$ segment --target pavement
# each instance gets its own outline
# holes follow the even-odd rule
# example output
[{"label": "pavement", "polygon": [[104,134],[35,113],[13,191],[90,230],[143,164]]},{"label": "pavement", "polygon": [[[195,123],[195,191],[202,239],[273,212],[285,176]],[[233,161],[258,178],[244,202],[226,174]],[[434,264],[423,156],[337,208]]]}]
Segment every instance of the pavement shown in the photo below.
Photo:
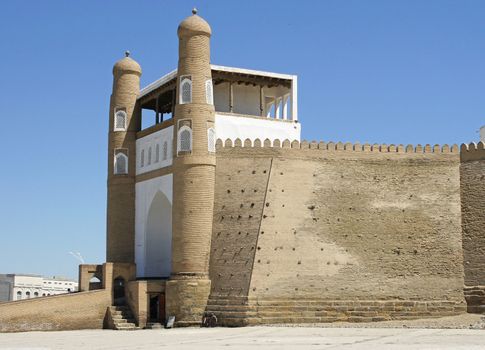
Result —
[{"label": "pavement", "polygon": [[104,330],[94,330],[47,332],[7,333],[0,334],[0,349],[33,350],[62,349],[117,349],[121,350],[156,349],[185,349],[210,350],[218,349],[235,350],[258,349],[296,350],[305,349],[369,349],[373,350],[416,349],[485,349],[485,329],[419,329],[397,328],[349,328],[295,327],[262,327],[228,328],[182,328],[174,329],[122,331]]}]

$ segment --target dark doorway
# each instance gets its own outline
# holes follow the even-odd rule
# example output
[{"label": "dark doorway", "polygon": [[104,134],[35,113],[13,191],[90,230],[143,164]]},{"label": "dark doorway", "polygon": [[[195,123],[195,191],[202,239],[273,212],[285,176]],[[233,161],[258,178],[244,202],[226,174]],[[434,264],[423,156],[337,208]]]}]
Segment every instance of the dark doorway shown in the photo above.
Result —
[{"label": "dark doorway", "polygon": [[155,322],[159,322],[159,299],[158,295],[150,295],[150,314],[149,321],[155,323]]},{"label": "dark doorway", "polygon": [[117,277],[114,281],[113,291],[114,295],[113,294],[114,300],[114,305],[125,305],[125,280],[121,277]]},{"label": "dark doorway", "polygon": [[149,322],[154,323],[159,323],[164,324],[165,322],[165,295],[163,294],[151,294],[149,297],[149,303],[150,301],[149,308],[150,306],[149,313]]}]

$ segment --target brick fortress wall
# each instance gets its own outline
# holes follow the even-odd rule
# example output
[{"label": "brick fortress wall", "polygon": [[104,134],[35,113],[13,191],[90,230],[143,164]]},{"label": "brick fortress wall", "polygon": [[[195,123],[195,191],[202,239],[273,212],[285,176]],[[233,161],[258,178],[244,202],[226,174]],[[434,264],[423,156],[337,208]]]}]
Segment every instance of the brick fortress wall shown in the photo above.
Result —
[{"label": "brick fortress wall", "polygon": [[107,308],[111,303],[111,291],[104,290],[99,290],[52,296],[33,299],[10,302],[0,304],[0,332],[42,331],[51,330],[101,329],[103,328],[103,323]]},{"label": "brick fortress wall", "polygon": [[484,144],[481,142],[477,144],[462,145],[461,150],[461,162],[460,166],[463,240],[465,283],[465,294],[468,306],[468,312],[485,313],[485,217],[484,213],[485,203],[485,155]]},{"label": "brick fortress wall", "polygon": [[224,146],[218,141],[215,202],[210,267],[212,287],[208,310],[218,315],[220,324],[235,325],[288,322],[365,321],[450,315],[465,312],[463,289],[463,257],[461,236],[459,158],[458,147],[373,145],[294,142],[264,142],[236,141],[234,147],[229,139]]}]

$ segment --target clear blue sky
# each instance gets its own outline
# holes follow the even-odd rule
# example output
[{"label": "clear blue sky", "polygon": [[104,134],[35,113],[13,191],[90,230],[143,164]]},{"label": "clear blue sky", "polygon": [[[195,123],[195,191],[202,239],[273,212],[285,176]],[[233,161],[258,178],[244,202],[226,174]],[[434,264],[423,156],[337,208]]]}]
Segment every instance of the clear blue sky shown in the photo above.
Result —
[{"label": "clear blue sky", "polygon": [[77,261],[67,253],[79,250],[87,262],[99,263],[105,260],[105,230],[108,106],[112,82],[111,67],[127,48],[143,68],[142,85],[146,85],[177,66],[177,25],[195,6],[213,28],[212,63],[299,75],[299,113],[304,139],[390,143],[457,143],[477,140],[477,129],[485,123],[485,1],[456,0],[416,1],[295,1],[199,1],[122,1],[118,0],[88,1],[2,1],[0,12],[0,103],[2,161],[0,183],[0,273],[33,273],[77,277]]}]

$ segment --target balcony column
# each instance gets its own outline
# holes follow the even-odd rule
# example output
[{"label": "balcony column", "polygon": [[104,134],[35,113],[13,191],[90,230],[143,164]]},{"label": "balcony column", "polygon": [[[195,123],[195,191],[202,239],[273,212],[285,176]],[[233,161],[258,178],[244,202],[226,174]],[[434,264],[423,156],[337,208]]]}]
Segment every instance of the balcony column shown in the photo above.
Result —
[{"label": "balcony column", "polygon": [[233,113],[235,111],[233,110],[234,104],[233,85],[233,82],[230,82],[229,85],[229,107],[230,113]]},{"label": "balcony column", "polygon": [[289,94],[286,94],[283,98],[282,102],[283,106],[283,113],[282,118],[285,120],[289,119],[288,118],[288,106]]},{"label": "balcony column", "polygon": [[159,109],[159,97],[161,96],[157,95],[156,99],[156,103],[155,110],[156,111],[155,118],[155,124],[158,124],[160,122]]},{"label": "balcony column", "polygon": [[264,105],[265,101],[264,94],[263,85],[258,86],[260,87],[260,113],[261,117],[264,117]]},{"label": "balcony column", "polygon": [[281,98],[277,97],[275,97],[275,119],[281,119]]}]

